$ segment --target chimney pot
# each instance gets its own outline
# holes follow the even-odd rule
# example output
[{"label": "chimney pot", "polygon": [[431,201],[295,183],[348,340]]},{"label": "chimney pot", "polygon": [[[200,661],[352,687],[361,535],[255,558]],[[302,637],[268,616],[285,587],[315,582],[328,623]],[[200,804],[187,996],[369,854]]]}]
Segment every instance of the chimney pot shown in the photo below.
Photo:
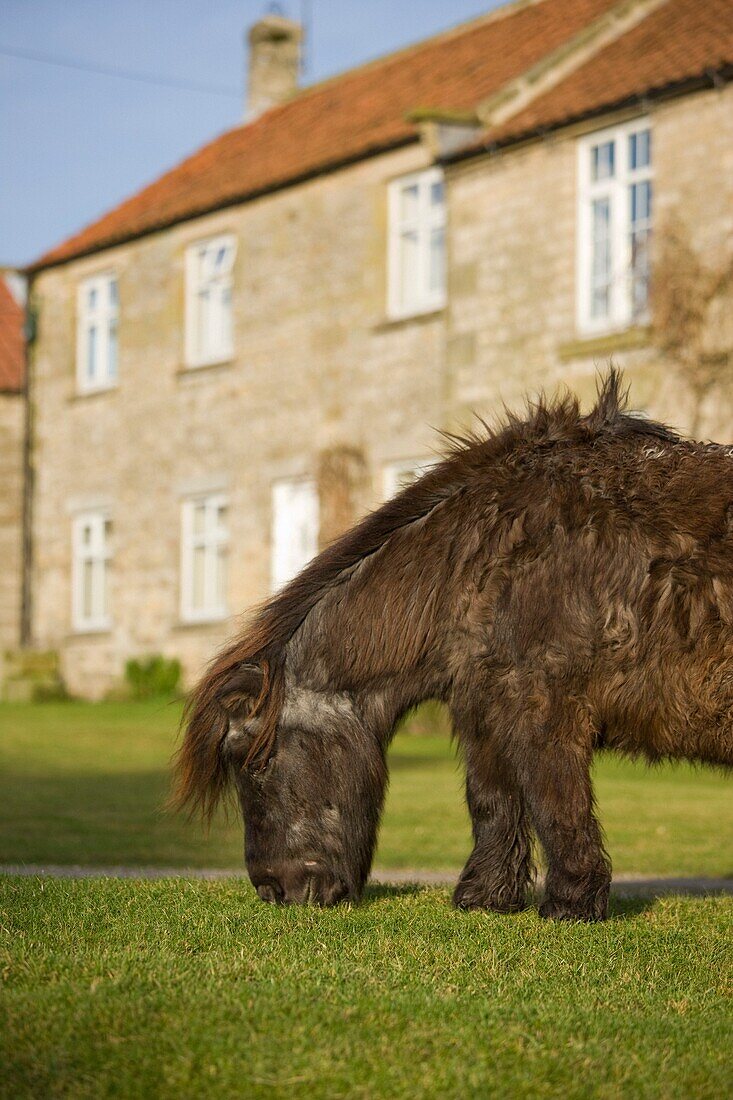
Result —
[{"label": "chimney pot", "polygon": [[300,23],[275,13],[269,13],[251,27],[248,34],[249,56],[247,101],[245,119],[251,121],[272,107],[284,102],[297,91],[300,68],[303,31]]}]

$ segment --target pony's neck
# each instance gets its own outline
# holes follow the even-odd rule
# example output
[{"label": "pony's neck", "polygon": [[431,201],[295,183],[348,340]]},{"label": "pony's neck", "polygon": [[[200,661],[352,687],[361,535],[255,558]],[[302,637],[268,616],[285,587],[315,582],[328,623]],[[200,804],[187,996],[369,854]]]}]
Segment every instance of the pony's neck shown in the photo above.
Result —
[{"label": "pony's neck", "polygon": [[363,724],[385,745],[399,719],[411,708],[428,699],[444,699],[447,691],[447,680],[438,650],[423,645],[420,631],[426,629],[425,617],[419,622],[400,621],[399,615],[405,608],[388,603],[377,610],[364,607],[358,591],[355,598],[345,592],[330,594],[312,611],[304,625],[289,642],[286,652],[286,697],[300,700],[312,710],[323,708],[324,717],[340,713],[346,721],[350,713]]}]

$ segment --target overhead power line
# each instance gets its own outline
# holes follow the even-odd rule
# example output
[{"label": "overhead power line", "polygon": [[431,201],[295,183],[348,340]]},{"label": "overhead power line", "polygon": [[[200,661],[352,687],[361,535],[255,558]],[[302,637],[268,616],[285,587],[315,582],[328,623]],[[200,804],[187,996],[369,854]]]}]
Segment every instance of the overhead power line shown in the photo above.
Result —
[{"label": "overhead power line", "polygon": [[154,74],[98,65],[80,60],[60,57],[35,51],[0,45],[0,55],[56,66],[99,75],[114,77],[149,84],[193,92],[231,97],[241,97],[241,91],[235,88],[194,82],[171,77],[159,76]]}]

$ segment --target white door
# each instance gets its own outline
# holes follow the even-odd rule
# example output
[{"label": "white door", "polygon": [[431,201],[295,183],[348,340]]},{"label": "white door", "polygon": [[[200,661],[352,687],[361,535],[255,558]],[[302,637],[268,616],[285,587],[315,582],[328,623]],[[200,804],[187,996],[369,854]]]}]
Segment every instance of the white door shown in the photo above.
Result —
[{"label": "white door", "polygon": [[277,590],[290,581],[317,552],[318,542],[319,516],[317,488],[314,481],[302,479],[277,481],[273,486],[272,503],[273,529],[272,534],[272,588]]}]

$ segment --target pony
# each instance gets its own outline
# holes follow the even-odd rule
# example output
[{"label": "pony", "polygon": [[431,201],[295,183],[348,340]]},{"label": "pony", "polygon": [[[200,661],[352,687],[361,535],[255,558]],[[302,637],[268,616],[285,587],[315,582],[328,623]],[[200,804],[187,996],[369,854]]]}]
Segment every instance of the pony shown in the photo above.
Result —
[{"label": "pony", "polygon": [[465,763],[473,848],[453,894],[455,907],[511,912],[525,908],[533,874],[533,833],[540,840],[547,862],[542,918],[595,921],[605,917],[612,873],[595,810],[590,768],[596,750],[611,750],[648,760],[679,759],[733,766],[733,455],[731,447],[688,441],[661,424],[628,412],[620,374],[613,368],[599,383],[596,406],[584,416],[572,394],[529,402],[525,417],[508,414],[501,427],[446,438],[443,461],[333,542],[257,612],[247,628],[218,654],[190,696],[176,763],[175,804],[209,817],[228,788],[237,791],[245,826],[245,861],[252,882],[264,902],[330,904],[359,898],[369,875],[387,780],[386,751],[396,725],[409,709],[430,698],[447,704]]}]

